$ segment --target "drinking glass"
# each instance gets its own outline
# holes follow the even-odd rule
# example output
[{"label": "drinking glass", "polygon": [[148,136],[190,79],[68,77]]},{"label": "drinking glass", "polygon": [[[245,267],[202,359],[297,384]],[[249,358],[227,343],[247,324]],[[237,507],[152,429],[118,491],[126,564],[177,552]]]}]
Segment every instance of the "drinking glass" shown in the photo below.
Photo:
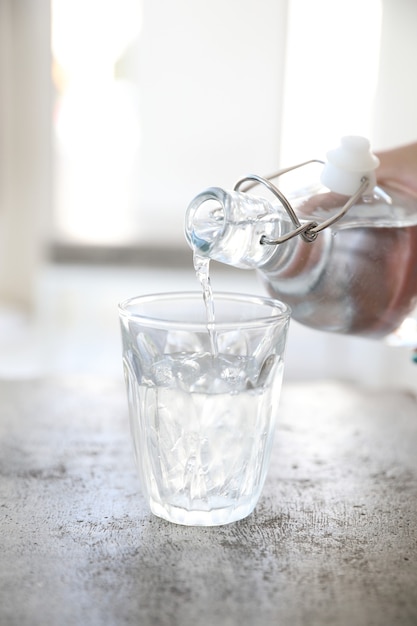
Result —
[{"label": "drinking glass", "polygon": [[248,516],[253,510],[261,493],[268,467],[281,390],[285,347],[290,316],[289,307],[280,301],[251,295],[219,293],[214,298],[215,321],[208,325],[206,310],[201,292],[178,292],[135,297],[119,304],[123,346],[123,362],[133,443],[142,489],[152,513],[173,523],[209,526],[230,523]]}]

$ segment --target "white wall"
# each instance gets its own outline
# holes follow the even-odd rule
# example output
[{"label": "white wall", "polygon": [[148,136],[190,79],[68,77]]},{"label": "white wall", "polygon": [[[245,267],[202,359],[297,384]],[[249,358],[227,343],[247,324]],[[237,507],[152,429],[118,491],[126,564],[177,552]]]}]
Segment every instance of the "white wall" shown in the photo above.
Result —
[{"label": "white wall", "polygon": [[338,144],[339,137],[350,134],[370,135],[373,112],[373,100],[378,75],[382,10],[381,0],[346,0],[335,2],[331,0],[289,0],[288,36],[286,54],[286,71],[283,96],[282,164],[301,162],[310,158],[322,158],[327,150]]},{"label": "white wall", "polygon": [[383,9],[382,22],[380,60],[377,85],[374,102],[372,135],[375,145],[381,149],[417,141],[417,2],[413,0],[382,0]]},{"label": "white wall", "polygon": [[413,0],[353,0],[338,2],[331,0],[290,0],[289,5],[288,36],[285,79],[283,97],[283,123],[281,153],[283,165],[316,156],[322,157],[327,149],[337,144],[340,136],[348,134],[362,134],[369,137],[376,150],[392,147],[417,139],[417,84],[415,67],[417,56],[417,3]]},{"label": "white wall", "polygon": [[231,187],[238,178],[252,171],[267,172],[276,167],[279,159],[281,104],[286,34],[286,0],[195,0],[143,0],[143,21],[139,51],[139,84],[141,96],[141,161],[138,177],[140,191],[138,233],[139,241],[146,241],[157,232],[161,242],[183,246],[183,218],[186,207],[194,195],[210,185]]}]

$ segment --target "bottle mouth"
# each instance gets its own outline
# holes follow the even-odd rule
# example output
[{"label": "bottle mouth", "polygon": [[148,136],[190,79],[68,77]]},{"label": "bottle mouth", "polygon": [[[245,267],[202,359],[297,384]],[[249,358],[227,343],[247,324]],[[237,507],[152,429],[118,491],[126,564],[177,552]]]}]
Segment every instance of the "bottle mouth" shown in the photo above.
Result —
[{"label": "bottle mouth", "polygon": [[204,256],[208,256],[211,249],[219,239],[223,236],[225,225],[225,191],[220,188],[212,187],[202,192],[195,197],[187,208],[185,224],[185,230],[186,238],[191,248]]}]

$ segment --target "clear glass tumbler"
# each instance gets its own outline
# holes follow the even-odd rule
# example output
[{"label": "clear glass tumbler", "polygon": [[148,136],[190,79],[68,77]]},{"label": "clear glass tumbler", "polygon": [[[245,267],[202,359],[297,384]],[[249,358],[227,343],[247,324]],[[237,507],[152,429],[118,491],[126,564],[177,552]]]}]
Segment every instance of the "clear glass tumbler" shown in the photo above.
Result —
[{"label": "clear glass tumbler", "polygon": [[123,360],[134,448],[143,492],[154,514],[171,522],[188,525],[218,525],[233,522],[248,516],[253,510],[259,498],[267,472],[282,383],[285,346],[291,310],[284,304],[274,299],[238,294],[215,294],[215,322],[208,325],[202,292],[190,293],[171,293],[141,296],[127,300],[119,305],[123,345]]}]

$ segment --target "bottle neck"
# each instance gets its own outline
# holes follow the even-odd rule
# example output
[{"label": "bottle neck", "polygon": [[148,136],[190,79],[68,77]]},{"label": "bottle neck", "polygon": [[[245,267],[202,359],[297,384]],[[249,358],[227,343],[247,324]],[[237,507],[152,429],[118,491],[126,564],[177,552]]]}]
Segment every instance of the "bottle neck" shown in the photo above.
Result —
[{"label": "bottle neck", "polygon": [[235,191],[227,192],[219,188],[211,188],[199,194],[191,203],[186,213],[186,236],[189,244],[196,254],[225,264],[244,269],[254,269],[261,268],[271,262],[272,258],[281,253],[276,247],[260,242],[265,235],[269,239],[276,239],[291,229],[291,222],[281,207],[273,205],[266,199]]}]

